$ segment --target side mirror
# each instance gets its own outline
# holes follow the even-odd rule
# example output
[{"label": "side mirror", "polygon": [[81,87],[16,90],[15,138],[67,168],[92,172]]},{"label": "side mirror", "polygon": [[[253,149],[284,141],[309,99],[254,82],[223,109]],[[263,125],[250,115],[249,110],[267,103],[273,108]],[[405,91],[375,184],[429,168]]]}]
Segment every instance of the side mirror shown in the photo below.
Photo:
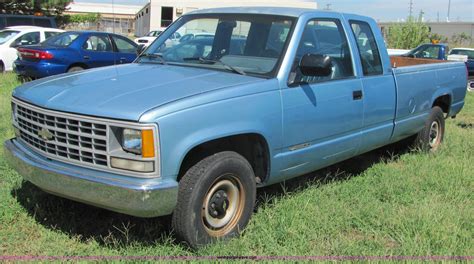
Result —
[{"label": "side mirror", "polygon": [[332,72],[332,61],[331,57],[323,55],[315,54],[305,54],[298,65],[300,69],[302,74],[306,76],[325,77],[329,76]]},{"label": "side mirror", "polygon": [[137,55],[139,55],[145,50],[145,46],[143,45],[138,45],[136,51]]}]

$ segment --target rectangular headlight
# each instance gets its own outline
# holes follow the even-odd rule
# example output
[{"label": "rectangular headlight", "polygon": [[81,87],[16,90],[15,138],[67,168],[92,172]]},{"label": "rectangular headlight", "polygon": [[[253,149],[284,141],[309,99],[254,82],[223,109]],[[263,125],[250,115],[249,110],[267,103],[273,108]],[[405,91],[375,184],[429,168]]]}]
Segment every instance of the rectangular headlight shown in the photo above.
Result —
[{"label": "rectangular headlight", "polygon": [[128,129],[123,129],[122,138],[122,147],[126,152],[130,152],[138,155],[142,155],[143,158],[151,158],[155,157],[155,146],[153,130],[142,130],[130,129],[126,128]]},{"label": "rectangular headlight", "polygon": [[130,129],[123,129],[122,138],[122,147],[125,151],[140,155],[142,154],[142,137],[141,132],[140,130]]}]

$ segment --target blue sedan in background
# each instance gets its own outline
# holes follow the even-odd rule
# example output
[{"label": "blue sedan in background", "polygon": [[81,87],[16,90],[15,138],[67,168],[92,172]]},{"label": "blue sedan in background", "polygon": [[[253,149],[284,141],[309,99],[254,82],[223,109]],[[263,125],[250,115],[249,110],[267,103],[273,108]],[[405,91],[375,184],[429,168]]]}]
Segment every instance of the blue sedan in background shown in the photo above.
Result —
[{"label": "blue sedan in background", "polygon": [[86,69],[133,62],[137,55],[137,44],[130,40],[122,36],[115,34],[100,32],[83,31],[79,32],[66,32],[57,36],[53,37],[38,45],[26,46],[18,48],[19,57],[14,63],[14,70],[18,75],[35,79],[62,73],[80,71]]}]

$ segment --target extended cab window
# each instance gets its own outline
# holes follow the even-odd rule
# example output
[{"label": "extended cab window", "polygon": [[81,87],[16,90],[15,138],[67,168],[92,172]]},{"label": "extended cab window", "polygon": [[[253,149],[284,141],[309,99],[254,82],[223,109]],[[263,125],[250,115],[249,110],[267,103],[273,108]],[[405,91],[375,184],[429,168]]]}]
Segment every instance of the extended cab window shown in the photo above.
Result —
[{"label": "extended cab window", "polygon": [[383,74],[383,69],[381,61],[380,55],[374,35],[368,23],[360,21],[350,21],[351,27],[356,40],[360,55],[360,57],[362,64],[363,72],[364,76],[379,75]]},{"label": "extended cab window", "polygon": [[[353,65],[347,39],[345,36],[343,28],[338,20],[325,20],[312,20],[307,24],[301,39],[291,74],[290,73],[289,84],[300,83],[315,83],[350,78],[354,76]],[[332,58],[332,73],[328,76],[324,77],[304,76],[299,69],[298,65],[303,56],[307,54],[312,54],[328,56]]]}]

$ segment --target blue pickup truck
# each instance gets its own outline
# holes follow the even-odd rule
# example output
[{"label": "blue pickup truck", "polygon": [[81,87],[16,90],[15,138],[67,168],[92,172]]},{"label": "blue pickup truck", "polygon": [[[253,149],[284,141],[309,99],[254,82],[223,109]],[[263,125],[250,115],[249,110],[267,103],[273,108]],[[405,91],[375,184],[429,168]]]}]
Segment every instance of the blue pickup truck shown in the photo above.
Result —
[{"label": "blue pickup truck", "polygon": [[[261,8],[224,8],[193,11],[183,16],[174,23],[131,64],[60,75],[27,83],[14,90],[12,102],[12,120],[16,137],[4,144],[7,160],[25,179],[47,192],[114,211],[140,217],[153,217],[172,214],[172,223],[176,236],[193,247],[236,236],[246,226],[253,212],[257,188],[294,178],[403,139],[413,138],[413,145],[421,150],[435,152],[443,140],[446,118],[455,117],[463,108],[466,91],[466,67],[464,63],[433,61],[427,64],[411,65],[411,58],[390,58],[375,20],[362,16],[305,9]],[[164,45],[175,32],[198,32],[212,33],[212,41],[192,41],[175,45]]]}]

